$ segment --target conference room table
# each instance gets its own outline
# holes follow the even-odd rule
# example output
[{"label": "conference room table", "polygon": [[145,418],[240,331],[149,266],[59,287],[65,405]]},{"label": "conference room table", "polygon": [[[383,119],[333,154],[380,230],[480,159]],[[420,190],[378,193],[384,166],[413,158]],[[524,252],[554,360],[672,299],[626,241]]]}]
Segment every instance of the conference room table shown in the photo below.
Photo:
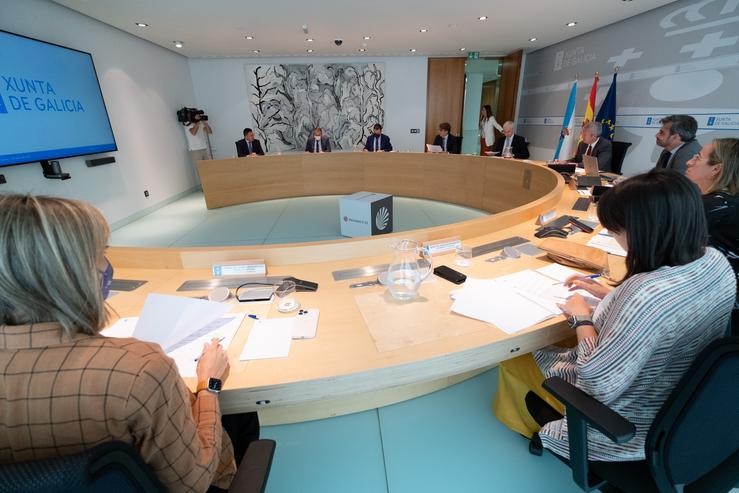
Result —
[{"label": "conference room table", "polygon": [[[197,297],[207,295],[207,291],[177,291],[185,281],[210,279],[213,263],[264,258],[270,276],[291,276],[319,283],[317,292],[299,292],[294,295],[304,309],[313,308],[321,310],[317,333],[314,339],[293,340],[287,358],[238,361],[255,320],[246,316],[228,350],[232,369],[220,397],[223,413],[258,411],[263,424],[299,422],[366,410],[413,398],[448,386],[483,372],[500,362],[562,340],[573,334],[561,315],[509,335],[491,324],[452,313],[450,292],[460,287],[434,276],[421,286],[418,299],[402,304],[391,299],[382,285],[351,289],[350,284],[374,279],[374,276],[335,281],[332,272],[389,263],[393,256],[392,244],[404,238],[422,242],[454,237],[473,247],[518,236],[538,244],[534,234],[538,215],[553,211],[593,220],[594,206],[586,213],[570,209],[579,195],[556,173],[537,162],[477,156],[411,153],[336,153],[284,155],[199,161],[198,168],[208,209],[277,198],[317,195],[344,195],[364,190],[448,202],[487,211],[490,215],[457,223],[372,237],[295,244],[186,248],[109,248],[109,257],[116,270],[116,279],[135,279],[148,281],[133,291],[119,293],[108,301],[116,317],[137,316],[150,292]],[[473,264],[465,269],[454,265],[454,252],[433,256],[433,265],[447,265],[475,278],[490,278],[550,264],[546,256],[528,256],[491,263],[484,260],[500,253],[496,251],[473,258]],[[231,298],[232,309],[265,318],[296,316],[277,312],[275,303],[258,304],[240,303]],[[623,258],[609,256],[611,275],[623,273]],[[585,244],[593,234],[576,233],[569,240]],[[185,380],[194,389],[194,378]]]}]

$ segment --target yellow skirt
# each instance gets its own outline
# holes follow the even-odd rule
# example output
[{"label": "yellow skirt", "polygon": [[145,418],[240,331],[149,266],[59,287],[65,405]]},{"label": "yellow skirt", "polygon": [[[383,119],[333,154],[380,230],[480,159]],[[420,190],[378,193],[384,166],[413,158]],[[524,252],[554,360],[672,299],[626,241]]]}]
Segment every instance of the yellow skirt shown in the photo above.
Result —
[{"label": "yellow skirt", "polygon": [[550,394],[541,387],[544,377],[530,353],[502,362],[499,366],[499,382],[498,389],[493,401],[492,408],[497,419],[514,431],[529,438],[541,428],[528,411],[525,402],[525,396],[531,390],[559,412],[564,415],[564,406]]}]

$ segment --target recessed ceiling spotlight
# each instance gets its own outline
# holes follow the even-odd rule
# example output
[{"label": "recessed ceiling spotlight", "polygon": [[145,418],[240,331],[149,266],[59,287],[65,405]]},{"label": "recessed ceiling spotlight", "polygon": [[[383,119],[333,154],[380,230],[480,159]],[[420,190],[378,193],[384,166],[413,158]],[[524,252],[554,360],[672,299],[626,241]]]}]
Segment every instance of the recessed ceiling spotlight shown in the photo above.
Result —
[{"label": "recessed ceiling spotlight", "polygon": [[366,52],[366,49],[365,48],[361,48],[357,51],[362,52]]},{"label": "recessed ceiling spotlight", "polygon": [[146,23],[140,22],[136,22],[135,25],[139,27],[148,27],[148,24]]},{"label": "recessed ceiling spotlight", "polygon": [[530,40],[528,41],[533,42],[537,40],[537,38],[536,37],[532,37],[528,39]]},{"label": "recessed ceiling spotlight", "polygon": [[567,27],[575,27],[573,26],[577,25],[577,22],[576,21],[571,21],[566,24]]},{"label": "recessed ceiling spotlight", "polygon": [[411,48],[409,51],[412,53],[415,53],[417,50],[415,48]]},{"label": "recessed ceiling spotlight", "polygon": [[488,17],[486,16],[481,16],[477,18],[479,19],[477,20],[484,21],[488,19]]},{"label": "recessed ceiling spotlight", "polygon": [[313,53],[313,49],[307,49],[307,51],[306,49],[307,53]]},{"label": "recessed ceiling spotlight", "polygon": [[260,50],[258,49],[252,50],[254,52],[252,53],[259,54],[260,52]]},{"label": "recessed ceiling spotlight", "polygon": [[371,38],[371,36],[366,35],[362,38],[365,40],[370,40]]},{"label": "recessed ceiling spotlight", "polygon": [[184,45],[185,44],[181,41],[173,41],[174,46],[177,48],[182,48]]},{"label": "recessed ceiling spotlight", "polygon": [[254,36],[252,35],[247,35],[246,34],[245,39],[249,40],[253,40],[254,38]]},{"label": "recessed ceiling spotlight", "polygon": [[312,38],[306,38],[306,42],[314,42],[314,39]]},{"label": "recessed ceiling spotlight", "polygon": [[427,33],[428,32],[428,28],[422,28],[418,30],[420,31],[419,32],[423,33]]},{"label": "recessed ceiling spotlight", "polygon": [[467,50],[465,49],[467,48],[463,47],[458,50],[463,52]]}]

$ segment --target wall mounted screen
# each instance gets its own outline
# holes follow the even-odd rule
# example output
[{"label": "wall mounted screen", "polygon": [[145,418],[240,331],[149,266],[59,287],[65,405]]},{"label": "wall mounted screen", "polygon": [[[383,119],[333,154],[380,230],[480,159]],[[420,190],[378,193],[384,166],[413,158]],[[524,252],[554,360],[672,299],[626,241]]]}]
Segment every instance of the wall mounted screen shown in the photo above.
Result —
[{"label": "wall mounted screen", "polygon": [[6,32],[0,30],[0,136],[0,166],[10,165],[113,151],[117,148],[91,55],[80,51]]}]

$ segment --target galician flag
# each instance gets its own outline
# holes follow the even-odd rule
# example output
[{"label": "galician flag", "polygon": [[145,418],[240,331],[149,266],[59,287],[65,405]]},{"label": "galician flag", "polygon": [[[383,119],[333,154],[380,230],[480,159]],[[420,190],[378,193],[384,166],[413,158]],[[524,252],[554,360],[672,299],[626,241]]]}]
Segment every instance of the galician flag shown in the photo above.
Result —
[{"label": "galician flag", "polygon": [[563,159],[567,159],[573,155],[573,145],[575,141],[574,134],[574,111],[576,103],[577,80],[575,80],[570,93],[563,121],[557,148],[554,155],[555,160],[560,159],[561,155]]}]

